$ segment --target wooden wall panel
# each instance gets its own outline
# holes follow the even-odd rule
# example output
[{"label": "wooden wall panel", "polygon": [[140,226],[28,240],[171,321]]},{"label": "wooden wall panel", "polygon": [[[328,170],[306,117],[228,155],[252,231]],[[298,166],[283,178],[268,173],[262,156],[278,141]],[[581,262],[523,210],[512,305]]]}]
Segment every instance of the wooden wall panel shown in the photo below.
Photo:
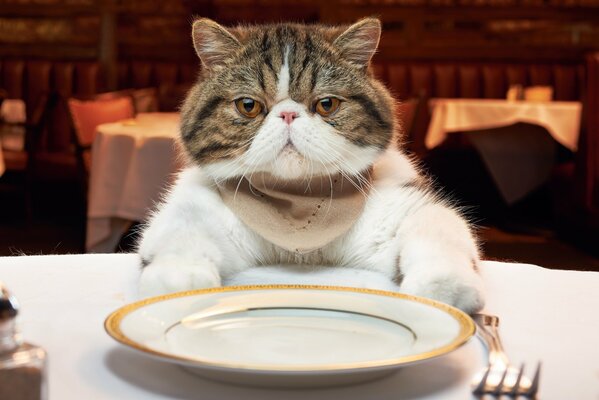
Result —
[{"label": "wooden wall panel", "polygon": [[[104,73],[113,73],[115,82],[132,76],[129,71],[107,68],[106,63],[145,61],[186,64],[197,64],[190,37],[191,23],[196,16],[210,17],[224,24],[267,22],[286,20],[310,22],[320,21],[331,24],[350,23],[364,16],[377,15],[383,20],[384,31],[376,61],[395,62],[435,61],[441,64],[457,60],[477,62],[495,60],[506,62],[579,62],[589,50],[599,50],[599,0],[327,0],[168,0],[0,0],[0,59],[33,59],[102,61]],[[107,13],[115,17],[115,36],[101,35],[102,19]],[[543,74],[523,77],[516,70],[508,72],[507,83],[527,80],[544,81]],[[466,89],[455,87],[436,87],[435,91],[452,93]],[[116,37],[116,43],[112,45],[100,42],[101,37]],[[118,59],[100,57],[113,49]],[[481,91],[495,91],[484,87],[481,80]],[[468,90],[480,90],[468,83]],[[386,71],[390,80],[394,72]],[[146,78],[136,77],[139,83]]]}]

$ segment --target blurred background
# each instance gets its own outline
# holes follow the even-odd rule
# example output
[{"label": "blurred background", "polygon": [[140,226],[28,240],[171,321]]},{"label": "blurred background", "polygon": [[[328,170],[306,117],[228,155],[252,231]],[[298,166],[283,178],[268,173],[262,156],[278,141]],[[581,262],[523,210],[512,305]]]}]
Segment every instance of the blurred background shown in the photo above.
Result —
[{"label": "blurred background", "polygon": [[[465,214],[478,226],[486,258],[534,263],[551,268],[599,270],[599,0],[296,0],[286,1],[264,0],[0,0],[0,99],[2,107],[0,177],[0,255],[76,253],[87,251],[130,251],[136,238],[135,228],[146,217],[176,169],[172,140],[164,143],[164,152],[153,153],[161,144],[130,133],[137,129],[176,131],[177,108],[200,67],[192,47],[190,29],[194,17],[209,17],[224,25],[289,21],[346,25],[366,16],[378,16],[383,21],[383,36],[371,70],[401,100],[397,113],[404,127],[403,144],[433,178],[437,186],[462,205]],[[127,129],[133,141],[119,143]],[[155,166],[164,158],[164,168]]]}]

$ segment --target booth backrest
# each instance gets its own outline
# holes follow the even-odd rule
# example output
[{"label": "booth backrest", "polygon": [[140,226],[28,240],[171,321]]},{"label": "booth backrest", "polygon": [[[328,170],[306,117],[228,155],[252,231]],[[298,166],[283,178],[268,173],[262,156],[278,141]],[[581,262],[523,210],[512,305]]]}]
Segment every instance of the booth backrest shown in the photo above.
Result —
[{"label": "booth backrest", "polygon": [[[71,97],[88,97],[106,90],[101,69],[98,63],[85,61],[61,62],[34,60],[0,59],[0,88],[5,89],[9,98],[19,98],[25,101],[28,113],[33,109],[40,94],[48,92],[54,92],[64,99]],[[164,85],[173,85],[193,81],[197,66],[173,63],[151,62],[128,62],[119,64],[119,89],[128,88],[156,87]],[[47,133],[43,140],[42,147],[53,152],[69,152],[72,148],[69,118],[64,107],[58,107],[52,112]]]},{"label": "booth backrest", "polygon": [[[398,99],[423,97],[504,98],[510,84],[535,85],[548,85],[554,87],[554,100],[581,100],[585,91],[585,64],[536,64],[468,63],[456,62],[431,63],[415,62],[377,64],[373,66],[374,73],[385,82]],[[63,98],[74,96],[89,96],[106,90],[100,65],[95,62],[61,62],[6,59],[0,61],[0,88],[7,90],[9,98],[24,98],[28,110],[32,110],[39,95],[45,92],[56,92]],[[118,89],[169,86],[192,82],[197,74],[197,65],[147,61],[122,62],[118,67]],[[53,112],[44,146],[50,151],[69,151],[71,144],[68,117],[61,106]]]},{"label": "booth backrest", "polygon": [[[380,63],[373,65],[373,73],[384,81],[398,99],[445,97],[450,98],[505,98],[509,85],[520,84],[524,86],[543,85],[553,86],[554,100],[584,100],[586,113],[581,140],[577,177],[583,179],[584,207],[599,210],[599,120],[595,111],[599,103],[599,54],[592,54],[579,63],[567,63],[539,64],[523,63],[421,62],[406,62]],[[40,95],[47,92],[54,92],[64,99],[74,96],[87,97],[107,90],[99,63],[87,61],[65,61],[61,62],[40,60],[0,59],[0,89],[4,89],[10,98],[22,98],[26,103],[28,113],[32,111]],[[166,88],[193,82],[197,73],[197,64],[189,64],[147,61],[121,62],[118,67],[118,89],[154,87]],[[46,151],[72,153],[73,149],[69,118],[64,107],[58,107],[52,112],[42,145]]]},{"label": "booth backrest", "polygon": [[585,76],[584,64],[538,64],[480,63],[449,62],[438,63],[400,63],[378,64],[373,66],[374,73],[389,86],[397,98],[404,99],[413,97],[468,98],[505,98],[509,86],[515,84],[526,86],[552,86],[554,90],[554,99],[566,101],[571,100],[580,100],[584,92]]}]

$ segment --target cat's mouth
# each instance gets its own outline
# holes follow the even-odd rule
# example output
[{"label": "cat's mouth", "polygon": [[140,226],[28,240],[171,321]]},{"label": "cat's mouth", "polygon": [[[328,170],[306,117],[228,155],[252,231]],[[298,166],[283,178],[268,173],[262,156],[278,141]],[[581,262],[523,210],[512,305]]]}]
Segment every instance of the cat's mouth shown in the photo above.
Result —
[{"label": "cat's mouth", "polygon": [[279,152],[279,156],[281,155],[293,153],[299,154],[301,155],[297,148],[290,138],[289,138],[286,143],[281,149]]}]

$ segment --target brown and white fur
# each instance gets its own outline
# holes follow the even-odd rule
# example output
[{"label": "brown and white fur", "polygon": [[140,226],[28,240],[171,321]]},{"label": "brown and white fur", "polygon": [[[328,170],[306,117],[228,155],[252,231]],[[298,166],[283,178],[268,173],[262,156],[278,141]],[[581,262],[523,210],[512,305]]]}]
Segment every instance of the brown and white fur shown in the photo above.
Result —
[{"label": "brown and white fur", "polygon": [[[381,28],[378,19],[366,18],[349,27],[291,24],[225,28],[210,20],[200,19],[193,24],[194,46],[203,66],[198,82],[190,92],[182,108],[181,138],[191,163],[181,174],[144,231],[138,250],[145,264],[140,281],[140,291],[143,296],[221,285],[223,281],[248,270],[269,265],[294,264],[294,268],[317,269],[339,268],[375,272],[398,284],[401,291],[437,299],[472,313],[483,306],[482,284],[476,270],[479,259],[478,248],[468,223],[451,207],[432,192],[414,164],[395,144],[394,135],[401,130],[395,122],[394,101],[388,91],[369,71],[368,66],[378,44]],[[216,188],[217,183],[261,172],[273,174],[283,180],[341,173],[356,184],[367,169],[372,169],[371,186],[362,215],[347,233],[320,249],[304,254],[292,253],[269,242],[244,225],[223,202]],[[259,103],[262,109],[256,116],[248,117],[236,106],[236,101],[245,98]],[[337,98],[340,105],[332,115],[320,115],[315,108],[319,100]]]}]

